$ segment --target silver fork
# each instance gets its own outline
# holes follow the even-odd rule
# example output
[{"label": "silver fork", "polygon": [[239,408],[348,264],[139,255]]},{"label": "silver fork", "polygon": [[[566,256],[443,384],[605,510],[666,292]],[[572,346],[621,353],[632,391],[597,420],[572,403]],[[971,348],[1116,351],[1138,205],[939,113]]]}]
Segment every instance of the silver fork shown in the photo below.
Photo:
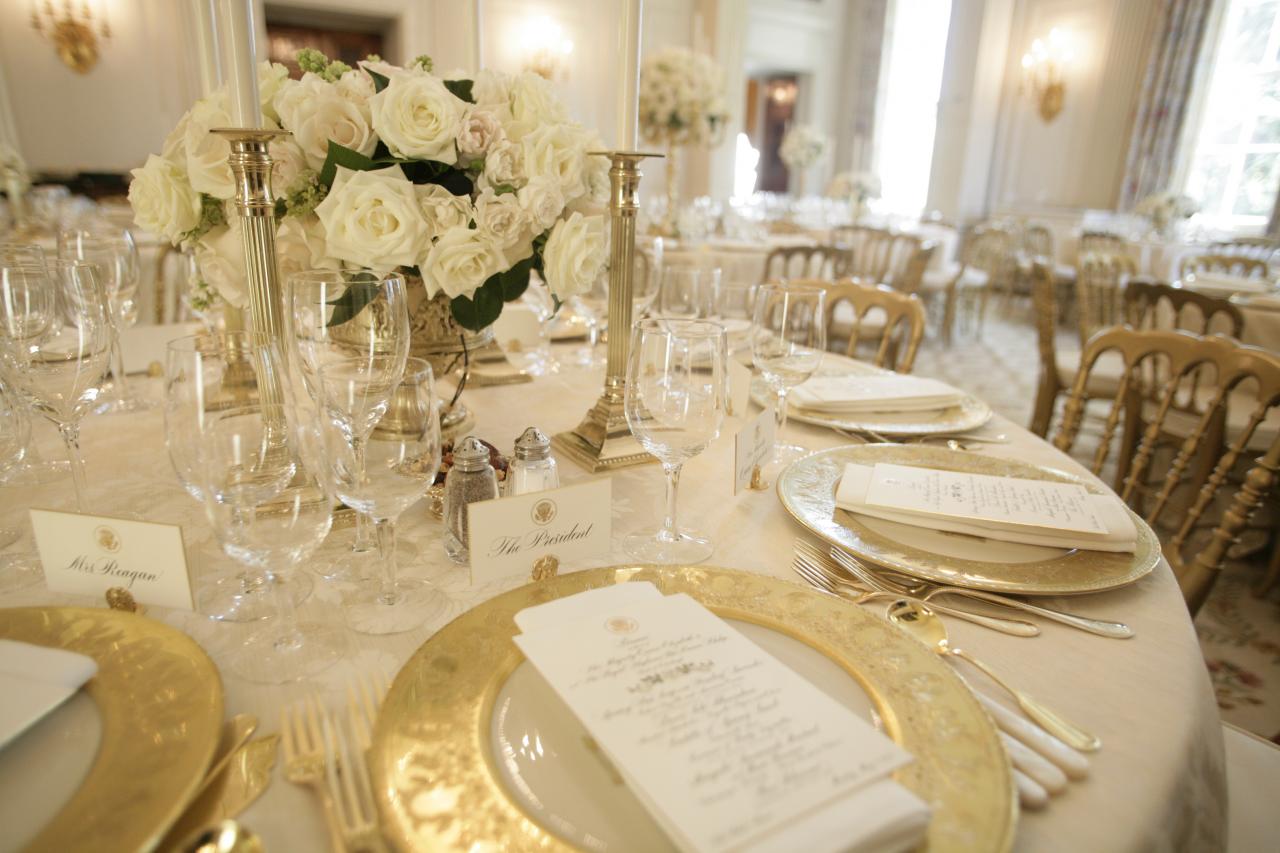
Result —
[{"label": "silver fork", "polygon": [[319,702],[312,697],[291,708],[281,710],[281,740],[285,761],[285,776],[291,783],[310,788],[320,800],[327,828],[335,850],[342,851],[342,831],[335,811],[333,799],[324,783],[325,779],[326,754]]},{"label": "silver fork", "polygon": [[841,567],[873,589],[900,589],[908,594],[917,596],[934,606],[932,599],[937,596],[958,596],[982,601],[1032,614],[1090,633],[1108,638],[1125,639],[1133,637],[1135,633],[1127,624],[1090,618],[1049,608],[988,591],[920,582],[909,585],[895,582],[872,570],[856,558],[839,548],[831,547],[828,554]]},{"label": "silver fork", "polygon": [[[353,738],[348,738],[339,719],[334,719],[326,712],[323,724],[326,747],[326,781],[333,800],[345,850],[361,853],[384,853],[387,849],[379,828],[375,803],[365,757],[368,741],[368,730],[361,725],[360,710],[348,707],[347,723]],[[352,748],[352,739],[357,745]]]},{"label": "silver fork", "polygon": [[[798,551],[794,554],[793,570],[812,585],[822,591],[848,599],[860,604],[879,598],[903,598],[900,593],[881,590],[864,590],[851,582],[834,574],[806,555]],[[1038,626],[1029,622],[982,615],[931,603],[929,607],[937,612],[956,617],[1005,634],[1022,637],[1033,637],[1040,633]]]}]

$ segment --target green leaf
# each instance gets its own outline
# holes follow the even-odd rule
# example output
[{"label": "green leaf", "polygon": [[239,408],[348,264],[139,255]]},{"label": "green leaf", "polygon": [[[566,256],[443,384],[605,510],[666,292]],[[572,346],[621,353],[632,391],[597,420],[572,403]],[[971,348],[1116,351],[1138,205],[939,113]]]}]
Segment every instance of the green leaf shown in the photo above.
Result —
[{"label": "green leaf", "polygon": [[472,92],[473,86],[473,81],[469,80],[446,80],[443,85],[453,94],[460,99],[468,103],[475,103]]},{"label": "green leaf", "polygon": [[501,284],[504,301],[511,302],[521,297],[524,293],[528,286],[531,268],[533,269],[535,256],[531,256],[520,261],[508,270],[490,278],[497,278]]},{"label": "green leaf", "polygon": [[389,78],[366,67],[363,69],[372,79],[375,89],[375,93],[383,91],[389,83]]},{"label": "green leaf", "polygon": [[328,151],[318,179],[326,188],[331,188],[336,175],[336,170],[339,165],[355,171],[367,171],[380,168],[379,164],[369,157],[330,140],[328,144]]},{"label": "green leaf", "polygon": [[350,321],[371,302],[376,298],[380,290],[378,282],[374,276],[365,274],[352,283],[343,294],[328,303],[334,306],[334,311],[326,325],[328,327],[338,326]]},{"label": "green leaf", "polygon": [[493,276],[477,289],[472,297],[461,296],[453,298],[451,302],[451,310],[458,323],[470,331],[477,332],[492,324],[500,315],[503,305],[503,288],[498,276]]}]

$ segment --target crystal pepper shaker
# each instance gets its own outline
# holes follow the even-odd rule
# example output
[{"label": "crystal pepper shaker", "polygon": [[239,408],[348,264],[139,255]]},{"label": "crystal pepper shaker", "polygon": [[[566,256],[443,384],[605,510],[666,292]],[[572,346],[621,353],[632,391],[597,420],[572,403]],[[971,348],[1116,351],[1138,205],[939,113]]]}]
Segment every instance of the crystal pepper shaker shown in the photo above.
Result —
[{"label": "crystal pepper shaker", "polygon": [[512,496],[553,489],[559,486],[557,463],[551,453],[551,443],[549,437],[535,427],[528,427],[515,442],[514,457],[509,467],[505,495]]},{"label": "crystal pepper shaker", "polygon": [[446,477],[444,503],[445,536],[444,541],[446,553],[456,563],[465,564],[469,563],[469,524],[467,507],[470,503],[492,499],[498,497],[498,487],[495,470],[490,463],[489,447],[473,436],[467,436],[455,446],[452,465]]}]

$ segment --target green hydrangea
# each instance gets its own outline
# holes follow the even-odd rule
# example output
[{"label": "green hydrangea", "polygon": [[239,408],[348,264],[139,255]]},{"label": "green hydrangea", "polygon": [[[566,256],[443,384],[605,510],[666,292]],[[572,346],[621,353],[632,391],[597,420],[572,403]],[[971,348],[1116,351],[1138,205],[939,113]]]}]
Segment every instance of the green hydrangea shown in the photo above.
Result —
[{"label": "green hydrangea", "polygon": [[335,82],[344,74],[352,70],[351,66],[339,60],[331,60],[322,52],[313,48],[301,48],[294,56],[302,71],[315,74],[330,83]]},{"label": "green hydrangea", "polygon": [[294,189],[284,197],[285,216],[293,216],[304,218],[312,213],[317,205],[324,199],[329,189],[319,182],[317,172],[309,171],[302,174],[294,184]]},{"label": "green hydrangea", "polygon": [[191,245],[199,240],[212,229],[226,223],[226,217],[222,201],[210,195],[201,193],[201,215],[199,223],[192,229],[182,234],[178,240],[184,245]]},{"label": "green hydrangea", "polygon": [[424,54],[415,58],[413,64],[421,67],[425,71],[430,72],[433,70],[434,64],[432,58],[428,55]]}]

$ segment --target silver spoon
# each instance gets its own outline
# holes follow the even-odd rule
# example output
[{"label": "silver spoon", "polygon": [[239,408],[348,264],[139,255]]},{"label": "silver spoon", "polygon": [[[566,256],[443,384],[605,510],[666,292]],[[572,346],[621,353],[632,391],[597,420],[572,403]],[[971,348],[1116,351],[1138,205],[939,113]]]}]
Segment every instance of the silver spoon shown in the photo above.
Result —
[{"label": "silver spoon", "polygon": [[1047,731],[1074,748],[1087,752],[1098,751],[1102,742],[1095,736],[1071,723],[1022,691],[1015,689],[987,666],[962,649],[949,645],[946,626],[930,608],[916,601],[900,599],[888,605],[887,614],[890,621],[914,636],[942,656],[951,655],[965,659],[1010,693],[1024,713]]}]

